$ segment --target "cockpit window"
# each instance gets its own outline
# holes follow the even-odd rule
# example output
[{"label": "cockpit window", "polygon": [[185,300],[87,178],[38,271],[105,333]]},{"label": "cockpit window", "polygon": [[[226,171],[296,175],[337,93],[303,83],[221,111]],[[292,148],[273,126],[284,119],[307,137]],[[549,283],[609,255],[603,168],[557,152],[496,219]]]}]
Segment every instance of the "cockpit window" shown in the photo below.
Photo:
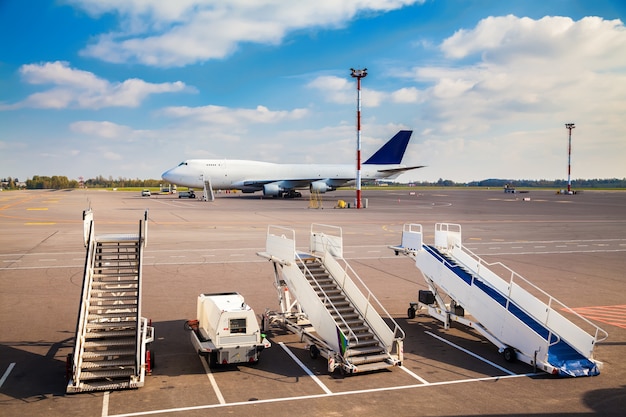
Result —
[{"label": "cockpit window", "polygon": [[184,162],[182,162],[177,166],[187,165],[187,161],[182,161]]}]

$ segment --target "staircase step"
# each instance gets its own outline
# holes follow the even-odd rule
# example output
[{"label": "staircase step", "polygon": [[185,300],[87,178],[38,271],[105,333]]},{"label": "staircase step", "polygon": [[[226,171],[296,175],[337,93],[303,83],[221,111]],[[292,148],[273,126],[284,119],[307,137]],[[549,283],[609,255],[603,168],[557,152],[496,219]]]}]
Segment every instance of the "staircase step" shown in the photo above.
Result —
[{"label": "staircase step", "polygon": [[345,332],[343,333],[347,333],[347,329],[349,329],[354,333],[356,334],[365,332],[369,332],[370,328],[369,327],[364,325],[360,326],[352,326],[348,327],[342,323],[338,323],[339,327]]},{"label": "staircase step", "polygon": [[368,363],[357,366],[357,372],[361,373],[362,372],[368,372],[380,370],[389,368],[393,366],[391,363],[383,361],[380,362]]},{"label": "staircase step", "polygon": [[96,361],[84,361],[81,366],[81,369],[85,370],[102,369],[110,369],[121,368],[134,367],[135,363],[134,359],[128,358],[123,359],[108,360]]},{"label": "staircase step", "polygon": [[92,289],[106,290],[115,289],[136,289],[138,284],[138,279],[133,279],[131,280],[104,281],[92,281]]},{"label": "staircase step", "polygon": [[377,345],[378,346],[362,347],[351,347],[345,352],[346,357],[354,357],[366,355],[370,355],[379,354],[385,351],[383,348]]},{"label": "staircase step", "polygon": [[[121,340],[121,338],[125,338],[132,337],[131,341],[134,343],[134,338],[136,335],[136,329],[130,329],[128,330],[106,331],[87,332],[85,335],[85,339],[89,340],[100,339],[116,339]],[[85,343],[90,343],[89,341]]]},{"label": "staircase step", "polygon": [[80,379],[86,381],[100,379],[119,378],[130,377],[136,374],[134,368],[129,368],[127,369],[112,370],[94,371],[82,372]]},{"label": "staircase step", "polygon": [[368,363],[385,362],[390,356],[386,353],[379,354],[370,355],[354,356],[350,356],[349,360],[351,364],[358,365],[366,364]]},{"label": "staircase step", "polygon": [[87,323],[87,330],[109,330],[120,328],[136,328],[136,321],[132,320],[125,321],[110,323]]},{"label": "staircase step", "polygon": [[[114,346],[133,346],[136,344],[136,340],[132,337],[118,335],[118,337],[101,338],[93,339],[86,341],[84,345],[88,349],[109,347]],[[135,334],[131,335],[135,337]]]},{"label": "staircase step", "polygon": [[[116,303],[122,305],[130,305],[137,303],[137,296],[102,296],[98,297],[92,297],[91,304],[94,305],[102,305],[97,303],[107,302],[110,303]],[[121,302],[128,301],[128,303],[123,303]]]},{"label": "staircase step", "polygon": [[102,299],[94,298],[92,296],[92,302],[89,307],[89,314],[108,313],[113,313],[117,311],[121,312],[130,309],[137,309],[138,305],[137,302],[132,300],[124,302],[114,302],[111,300],[108,302],[102,302],[101,303]]},{"label": "staircase step", "polygon": [[[117,311],[113,312],[101,313],[96,313],[88,314],[87,319],[89,323],[93,323],[98,320],[102,320],[101,323],[108,322],[112,322],[119,323],[120,321],[124,322],[131,321],[136,321],[137,311]],[[119,319],[121,320],[116,321],[112,321],[111,319]],[[134,320],[129,320],[130,317]],[[130,308],[126,310],[131,310]]]},{"label": "staircase step", "polygon": [[109,350],[87,351],[83,351],[83,359],[91,359],[107,357],[114,357],[112,356],[123,357],[125,356],[130,357],[134,357],[135,353],[135,349],[128,349],[124,350],[120,349],[118,350]]}]

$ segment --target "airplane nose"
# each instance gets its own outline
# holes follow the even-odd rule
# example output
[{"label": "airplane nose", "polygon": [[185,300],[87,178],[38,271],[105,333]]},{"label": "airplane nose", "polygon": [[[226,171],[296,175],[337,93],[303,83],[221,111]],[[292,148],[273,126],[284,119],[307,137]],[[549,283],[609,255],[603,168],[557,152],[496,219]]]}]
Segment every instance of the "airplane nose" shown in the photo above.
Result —
[{"label": "airplane nose", "polygon": [[173,169],[170,169],[161,174],[161,178],[165,181],[171,181],[172,177],[173,179],[173,175],[172,173]]}]

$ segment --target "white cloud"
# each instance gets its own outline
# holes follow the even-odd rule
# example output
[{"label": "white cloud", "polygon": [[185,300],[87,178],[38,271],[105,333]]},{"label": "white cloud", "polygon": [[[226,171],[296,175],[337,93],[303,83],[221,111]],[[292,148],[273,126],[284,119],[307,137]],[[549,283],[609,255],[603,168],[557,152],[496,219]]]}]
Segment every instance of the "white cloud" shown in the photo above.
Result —
[{"label": "white cloud", "polygon": [[[575,22],[568,18],[558,17],[547,17],[537,20],[507,16],[482,19],[474,29],[459,31],[441,43],[441,50],[450,60],[447,67],[420,67],[415,69],[415,81],[431,85],[424,91],[431,112],[449,128],[451,119],[459,126],[475,126],[496,125],[501,121],[509,124],[524,123],[528,126],[545,127],[550,123],[561,123],[588,113],[592,109],[601,117],[626,113],[626,30],[620,21],[605,21],[599,18],[585,18]],[[475,55],[472,63],[465,62]]]},{"label": "white cloud", "polygon": [[67,62],[56,61],[39,64],[31,64],[23,65],[20,69],[20,74],[25,82],[35,85],[53,85],[48,90],[32,94],[22,101],[9,105],[0,106],[0,110],[6,110],[22,108],[37,108],[60,109],[71,107],[75,108],[96,109],[107,107],[138,107],[147,96],[154,94],[192,90],[186,87],[184,83],[180,81],[159,84],[149,83],[139,79],[128,79],[122,82],[110,82],[101,78],[90,72],[71,68]]},{"label": "white cloud", "polygon": [[235,51],[240,43],[249,42],[274,45],[280,43],[290,31],[313,27],[334,28],[343,26],[361,12],[383,12],[398,9],[408,5],[425,2],[422,0],[342,0],[294,1],[272,0],[245,1],[199,0],[169,1],[123,0],[69,0],[96,18],[108,12],[116,14],[121,18],[119,31],[99,35],[95,43],[87,46],[81,53],[109,62],[137,62],[147,65],[165,67],[177,67],[208,60],[224,58]]},{"label": "white cloud", "polygon": [[213,105],[198,107],[188,107],[184,106],[172,107],[168,107],[162,110],[162,113],[168,116],[181,119],[188,119],[197,122],[225,125],[237,126],[250,123],[254,124],[261,123],[276,123],[287,120],[295,120],[300,119],[306,116],[309,110],[304,109],[296,109],[289,111],[271,111],[267,107],[259,105],[256,109],[231,108]]}]

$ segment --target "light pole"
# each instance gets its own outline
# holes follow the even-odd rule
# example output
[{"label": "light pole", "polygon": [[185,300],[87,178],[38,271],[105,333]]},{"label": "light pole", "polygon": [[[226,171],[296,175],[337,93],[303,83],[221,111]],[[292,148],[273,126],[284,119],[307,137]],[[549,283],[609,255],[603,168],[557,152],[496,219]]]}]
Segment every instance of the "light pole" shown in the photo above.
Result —
[{"label": "light pole", "polygon": [[357,79],[357,160],[356,183],[356,208],[361,209],[361,128],[361,79],[367,76],[367,69],[355,69],[351,68],[351,76]]},{"label": "light pole", "polygon": [[565,128],[569,130],[568,153],[568,185],[567,190],[568,194],[571,194],[571,145],[572,131],[575,127],[575,123],[566,123],[565,126],[567,127]]}]

